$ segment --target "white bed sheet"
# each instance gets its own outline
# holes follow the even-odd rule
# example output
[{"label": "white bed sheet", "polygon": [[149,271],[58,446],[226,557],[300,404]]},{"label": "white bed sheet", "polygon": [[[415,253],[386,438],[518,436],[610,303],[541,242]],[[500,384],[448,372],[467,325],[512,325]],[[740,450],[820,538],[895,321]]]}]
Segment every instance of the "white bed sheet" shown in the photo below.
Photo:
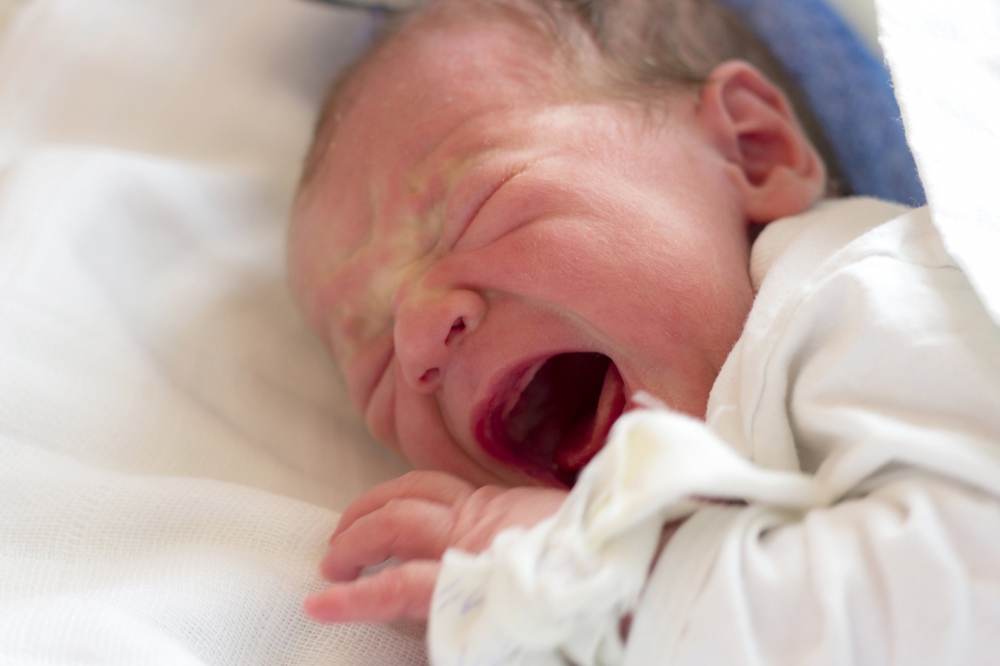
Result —
[{"label": "white bed sheet", "polygon": [[296,0],[29,0],[0,47],[0,499],[0,660],[1,664],[424,664],[422,626],[323,626],[304,618],[299,607],[305,594],[322,586],[316,567],[338,511],[370,485],[405,471],[403,463],[373,443],[353,415],[327,356],[296,313],[284,287],[282,247],[288,205],[316,107],[333,73],[367,37],[371,26],[363,15]]}]

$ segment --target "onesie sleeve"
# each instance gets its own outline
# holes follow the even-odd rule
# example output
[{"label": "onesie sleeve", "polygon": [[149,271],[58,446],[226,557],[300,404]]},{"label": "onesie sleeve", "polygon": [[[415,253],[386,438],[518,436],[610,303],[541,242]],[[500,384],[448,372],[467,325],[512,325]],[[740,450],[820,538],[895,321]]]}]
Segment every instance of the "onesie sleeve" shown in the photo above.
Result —
[{"label": "onesie sleeve", "polygon": [[707,508],[694,515],[680,530],[655,568],[634,621],[625,661],[628,666],[660,664],[792,665],[991,664],[1000,652],[1000,515],[994,496],[918,475],[897,478],[862,498],[845,500],[829,508],[792,516],[763,506]]}]

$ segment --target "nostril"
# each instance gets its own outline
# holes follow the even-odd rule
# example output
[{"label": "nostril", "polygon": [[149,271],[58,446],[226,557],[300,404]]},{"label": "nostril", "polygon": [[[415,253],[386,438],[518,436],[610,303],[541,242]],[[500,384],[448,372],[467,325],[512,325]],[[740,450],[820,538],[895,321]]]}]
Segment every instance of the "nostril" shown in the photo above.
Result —
[{"label": "nostril", "polygon": [[393,330],[394,350],[405,381],[411,388],[423,393],[430,393],[439,389],[446,378],[450,364],[466,342],[466,337],[478,329],[486,313],[487,303],[478,292],[459,289],[421,290],[408,290],[405,297],[396,297]]},{"label": "nostril", "polygon": [[452,325],[450,330],[446,338],[445,343],[447,345],[451,343],[455,337],[461,333],[467,328],[463,317],[458,317]]},{"label": "nostril", "polygon": [[437,368],[431,368],[424,373],[420,378],[420,383],[424,385],[428,385],[432,384],[438,380],[440,376],[440,370]]}]

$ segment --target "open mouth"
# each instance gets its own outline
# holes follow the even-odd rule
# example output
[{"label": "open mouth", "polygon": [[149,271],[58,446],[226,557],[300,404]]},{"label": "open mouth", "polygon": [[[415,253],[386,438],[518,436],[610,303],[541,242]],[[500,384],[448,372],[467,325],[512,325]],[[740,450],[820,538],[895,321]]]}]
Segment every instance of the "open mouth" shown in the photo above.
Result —
[{"label": "open mouth", "polygon": [[491,452],[518,465],[542,480],[554,478],[561,484],[572,485],[580,471],[602,448],[611,427],[624,410],[626,403],[624,382],[617,368],[608,356],[597,353],[580,352],[560,354],[538,363],[513,381],[494,404],[485,424],[488,442],[505,450]]}]

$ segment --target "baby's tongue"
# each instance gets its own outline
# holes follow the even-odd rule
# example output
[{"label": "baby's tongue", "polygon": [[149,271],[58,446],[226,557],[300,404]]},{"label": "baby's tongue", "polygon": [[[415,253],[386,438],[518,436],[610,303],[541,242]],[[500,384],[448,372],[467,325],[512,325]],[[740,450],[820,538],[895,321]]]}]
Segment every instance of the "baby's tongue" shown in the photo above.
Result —
[{"label": "baby's tongue", "polygon": [[626,400],[623,380],[614,362],[608,364],[596,410],[592,416],[582,420],[569,431],[557,448],[554,455],[555,462],[562,471],[576,472],[582,469],[601,449],[613,424],[624,411]]}]

